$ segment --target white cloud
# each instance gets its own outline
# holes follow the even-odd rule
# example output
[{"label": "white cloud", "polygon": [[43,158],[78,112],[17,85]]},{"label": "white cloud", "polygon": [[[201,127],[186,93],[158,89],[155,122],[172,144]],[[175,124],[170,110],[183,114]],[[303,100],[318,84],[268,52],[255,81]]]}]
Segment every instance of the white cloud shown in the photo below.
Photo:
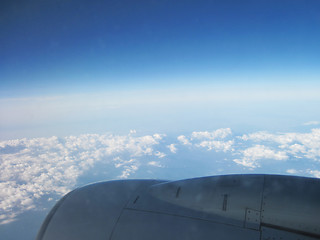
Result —
[{"label": "white cloud", "polygon": [[296,174],[300,171],[293,169],[287,169],[286,172],[290,174]]},{"label": "white cloud", "polygon": [[176,149],[175,144],[171,144],[167,146],[169,148],[172,153],[176,153],[177,151],[177,147]]},{"label": "white cloud", "polygon": [[289,149],[291,153],[295,154],[301,152],[301,153],[305,153],[306,151],[306,147],[304,145],[300,144],[293,144],[289,146],[288,145],[288,149]]},{"label": "white cloud", "polygon": [[320,122],[318,121],[308,121],[310,122],[306,122],[302,125],[308,126],[313,125],[320,125]]},{"label": "white cloud", "polygon": [[207,150],[214,150],[217,152],[221,151],[225,152],[229,151],[233,151],[232,147],[234,143],[234,140],[225,140],[227,137],[232,135],[232,132],[230,128],[221,128],[211,132],[205,131],[196,132],[192,132],[190,139],[183,135],[179,136],[178,139],[182,144],[187,145],[192,145],[192,144],[197,147],[207,148]]},{"label": "white cloud", "polygon": [[136,172],[138,169],[138,165],[132,165],[124,167],[124,170],[123,170],[121,175],[118,177],[121,179],[127,179],[131,174]]},{"label": "white cloud", "polygon": [[288,159],[288,157],[284,151],[279,151],[277,152],[273,150],[268,147],[261,145],[255,145],[255,146],[248,148],[242,151],[243,155],[247,158],[251,158],[254,160],[263,159],[267,159],[284,160]]},{"label": "white cloud", "polygon": [[163,158],[167,155],[161,152],[158,151],[153,154],[159,158]]},{"label": "white cloud", "polygon": [[303,169],[298,170],[294,169],[288,169],[286,172],[290,174],[296,175],[300,174],[298,175],[311,175],[311,177],[318,178],[320,178],[320,172],[319,170]]},{"label": "white cloud", "polygon": [[[129,161],[122,161],[121,167],[123,167],[123,168],[122,172],[120,176],[117,176],[121,179],[127,179],[130,175],[134,173],[139,169],[140,163],[134,159],[130,159]],[[116,166],[117,168],[121,166]],[[120,161],[122,160],[120,159],[119,159]]]},{"label": "white cloud", "polygon": [[270,142],[274,142],[282,145],[286,145],[293,142],[295,140],[296,134],[296,133],[277,134],[273,134],[266,132],[261,131],[263,132],[258,132],[241,136],[242,140],[246,141],[250,140],[256,142],[264,142],[262,141]]},{"label": "white cloud", "polygon": [[226,152],[232,150],[232,145],[233,147],[234,141],[232,140],[230,140],[225,142],[223,141],[203,141],[195,146],[199,147],[203,147],[208,149],[209,150],[215,150],[217,152],[221,151]]},{"label": "white cloud", "polygon": [[211,132],[206,131],[200,132],[193,132],[192,134],[192,138],[199,139],[215,139],[220,138],[218,139],[223,139],[232,134],[232,132],[230,128],[221,128]]},{"label": "white cloud", "polygon": [[[230,128],[223,128],[213,131],[193,132],[189,135],[179,135],[176,143],[165,142],[163,134],[157,134],[141,136],[136,136],[134,131],[122,136],[109,134],[85,134],[78,136],[70,136],[62,138],[52,137],[46,138],[20,139],[5,141],[0,141],[0,224],[12,222],[21,212],[37,207],[38,200],[52,198],[52,194],[63,195],[75,186],[79,177],[92,168],[97,162],[109,164],[117,172],[118,178],[126,179],[135,175],[141,166],[146,165],[156,167],[163,167],[161,160],[168,152],[177,153],[177,144],[189,146],[186,151],[193,151],[199,148],[227,154],[221,158],[227,159],[229,167],[237,164],[249,169],[256,169],[266,161],[289,161],[294,160],[296,164],[298,160],[311,161],[315,164],[320,161],[320,129],[314,129],[306,133],[279,133],[257,132],[240,136],[233,136]],[[298,174],[319,177],[319,170],[296,170],[288,166],[285,171],[290,174]],[[160,144],[167,146],[159,148]],[[231,153],[235,159],[231,159]]]},{"label": "white cloud", "polygon": [[187,136],[181,135],[177,137],[178,141],[179,141],[184,145],[191,145],[191,144],[187,138],[185,137]]},{"label": "white cloud", "polygon": [[131,159],[126,161],[127,160],[123,160],[119,157],[117,157],[113,159],[115,168],[119,168],[123,166],[125,166],[131,164],[135,162],[135,159]]},{"label": "white cloud", "polygon": [[263,142],[267,144],[277,144],[279,148],[293,155],[297,158],[301,158],[302,157],[316,160],[320,158],[320,129],[312,129],[310,133],[285,133],[273,134],[266,132],[258,132],[242,136],[241,139],[245,141],[251,141],[259,143]]},{"label": "white cloud", "polygon": [[148,165],[156,167],[164,167],[159,163],[161,162],[155,161],[152,161],[148,162]]},{"label": "white cloud", "polygon": [[[141,164],[137,158],[144,156],[149,156],[154,155],[160,158],[166,155],[158,151],[154,151],[154,147],[160,143],[164,135],[158,134],[135,137],[130,134],[122,136],[117,136],[110,134],[101,135],[97,134],[85,134],[78,136],[70,136],[60,139],[56,137],[44,138],[22,139],[4,141],[0,142],[0,224],[4,224],[13,221],[18,214],[22,212],[35,207],[37,200],[46,195],[51,194],[63,195],[72,189],[75,185],[79,177],[86,171],[93,167],[95,163],[101,161],[113,163],[115,167],[121,169],[121,174],[118,178],[127,178],[138,170]],[[122,155],[127,157],[121,159]]]},{"label": "white cloud", "polygon": [[320,178],[320,171],[318,170],[307,170],[307,173],[311,174],[312,176],[316,178]]},{"label": "white cloud", "polygon": [[281,160],[285,160],[289,158],[288,157],[284,151],[279,151],[277,152],[263,145],[256,145],[254,146],[240,151],[242,158],[240,159],[234,159],[234,163],[235,162],[246,167],[253,168],[260,166],[258,160],[263,159]]},{"label": "white cloud", "polygon": [[153,134],[153,138],[156,140],[160,140],[167,135],[165,134],[161,134],[155,133],[157,134]]}]

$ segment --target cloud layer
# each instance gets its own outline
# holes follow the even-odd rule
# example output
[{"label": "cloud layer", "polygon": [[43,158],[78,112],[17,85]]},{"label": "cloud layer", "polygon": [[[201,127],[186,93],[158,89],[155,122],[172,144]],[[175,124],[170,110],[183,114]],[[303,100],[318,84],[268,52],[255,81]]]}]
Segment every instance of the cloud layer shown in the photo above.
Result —
[{"label": "cloud layer", "polygon": [[280,150],[277,155],[281,159],[290,157],[299,158],[303,158],[312,159],[316,161],[320,161],[320,129],[312,129],[310,133],[284,133],[274,134],[266,132],[258,132],[246,135],[243,135],[240,139],[250,143],[268,144],[274,146],[274,149]]},{"label": "cloud layer", "polygon": [[[13,220],[21,212],[35,208],[35,201],[43,196],[53,194],[63,195],[76,185],[77,180],[82,174],[90,169],[99,161],[106,161],[114,164],[114,168],[120,168],[122,171],[118,178],[127,178],[138,169],[140,164],[138,159],[143,156],[155,156],[155,158],[162,158],[166,155],[158,151],[154,151],[153,147],[159,144],[163,136],[159,134],[150,135],[139,137],[134,137],[130,134],[126,136],[122,136],[90,134],[76,136],[71,136],[60,139],[56,137],[28,139],[20,139],[0,142],[0,199],[0,224],[7,223]],[[121,155],[127,155],[129,160],[122,160]]]},{"label": "cloud layer", "polygon": [[[217,160],[214,156],[223,156],[225,165],[251,172],[256,169],[262,169],[267,163],[275,169],[282,163],[286,163],[287,168],[280,173],[295,174],[307,176],[320,177],[320,129],[314,129],[306,133],[280,133],[258,132],[235,136],[230,128],[223,128],[212,131],[195,131],[188,134],[176,136],[173,140],[164,134],[157,134],[140,136],[133,130],[127,135],[122,136],[109,134],[85,134],[77,136],[68,136],[63,138],[51,137],[47,138],[21,139],[4,141],[0,142],[0,225],[13,221],[21,213],[28,210],[37,208],[40,199],[52,200],[53,195],[61,196],[75,187],[80,177],[88,173],[98,164],[107,164],[111,172],[119,173],[115,178],[124,179],[134,176],[138,178],[139,168],[146,170],[152,168],[161,171],[170,171],[170,159],[180,159],[174,156],[188,156],[195,152],[199,158],[190,161],[196,162],[205,153],[211,154],[208,160],[214,169]],[[297,163],[306,164],[298,168]],[[184,161],[174,164],[184,164]]]}]

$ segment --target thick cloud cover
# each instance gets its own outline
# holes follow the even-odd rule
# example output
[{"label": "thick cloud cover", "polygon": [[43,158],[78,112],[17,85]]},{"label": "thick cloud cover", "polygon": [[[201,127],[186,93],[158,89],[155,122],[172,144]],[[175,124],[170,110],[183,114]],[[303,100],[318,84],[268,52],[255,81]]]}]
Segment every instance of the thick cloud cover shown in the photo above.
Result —
[{"label": "thick cloud cover", "polygon": [[[206,131],[198,132],[192,132],[191,136],[180,135],[177,139],[180,144],[190,146],[197,148],[204,148],[210,151],[229,153],[232,153],[233,158],[229,159],[240,165],[249,169],[254,169],[260,167],[262,162],[266,161],[284,161],[302,159],[308,159],[317,163],[320,163],[320,129],[313,129],[308,133],[282,133],[256,132],[249,134],[245,134],[241,136],[234,136],[230,128],[223,128],[210,132]],[[314,170],[303,171],[305,174],[309,174],[318,177],[318,172]],[[302,173],[298,171],[295,173]]]},{"label": "thick cloud cover", "polygon": [[[179,156],[192,156],[194,151],[199,158],[192,160],[201,168],[196,162],[206,156],[208,165],[215,169],[215,154],[219,154],[227,166],[242,169],[248,172],[263,168],[267,163],[277,169],[278,164],[287,163],[286,169],[279,173],[295,174],[307,176],[320,177],[320,129],[314,129],[306,133],[280,133],[258,132],[235,136],[230,128],[224,128],[213,131],[195,131],[188,134],[176,136],[172,139],[163,134],[157,134],[140,136],[134,131],[122,136],[109,134],[85,134],[77,136],[69,136],[62,138],[57,137],[9,140],[0,142],[0,224],[8,223],[15,220],[20,213],[32,209],[37,209],[40,199],[50,201],[53,195],[61,196],[76,186],[78,181],[84,174],[88,174],[98,163],[108,164],[109,170],[120,174],[113,176],[118,179],[124,179],[134,176],[141,169],[147,170],[151,168],[161,171],[170,171],[171,164],[176,164],[175,167],[183,162],[173,162]],[[297,168],[297,162],[307,164],[302,168]],[[296,164],[291,166],[291,162]]]},{"label": "thick cloud cover", "polygon": [[[122,171],[118,178],[127,178],[140,167],[139,157],[147,155],[153,155],[157,158],[161,158],[165,156],[162,152],[152,150],[154,146],[159,144],[164,135],[157,134],[138,137],[134,137],[130,134],[126,136],[116,136],[109,134],[104,135],[92,134],[86,134],[78,136],[71,136],[60,139],[56,137],[28,139],[20,139],[0,142],[1,157],[0,172],[0,224],[8,223],[13,220],[20,212],[35,208],[35,201],[43,196],[53,194],[63,195],[75,186],[77,179],[86,171],[93,167],[94,164],[100,161],[108,161],[114,164],[114,168],[121,168]],[[126,155],[130,159],[122,159],[121,155]]]},{"label": "thick cloud cover", "polygon": [[[281,160],[287,158],[290,156],[296,158],[303,158],[312,159],[315,161],[320,161],[320,129],[312,129],[310,133],[284,133],[274,134],[266,132],[258,132],[242,136],[241,139],[247,142],[260,143],[258,144],[265,143],[263,144],[273,145],[275,149],[280,150],[276,153],[274,153],[276,159]],[[268,153],[265,154],[270,154],[270,152]]]}]

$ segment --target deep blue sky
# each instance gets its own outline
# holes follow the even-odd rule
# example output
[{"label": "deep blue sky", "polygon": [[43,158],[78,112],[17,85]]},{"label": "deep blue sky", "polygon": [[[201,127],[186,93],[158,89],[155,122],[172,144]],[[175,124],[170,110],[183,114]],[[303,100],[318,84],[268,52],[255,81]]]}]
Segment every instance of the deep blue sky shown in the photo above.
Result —
[{"label": "deep blue sky", "polygon": [[90,88],[95,89],[129,88],[134,86],[143,87],[156,87],[160,85],[181,84],[217,83],[223,81],[225,85],[236,81],[251,82],[308,81],[315,82],[319,78],[320,58],[320,1],[295,1],[297,0],[279,1],[237,1],[233,0],[205,1],[124,1],[36,1],[1,1],[0,10],[0,51],[1,95],[7,97],[79,91]]}]

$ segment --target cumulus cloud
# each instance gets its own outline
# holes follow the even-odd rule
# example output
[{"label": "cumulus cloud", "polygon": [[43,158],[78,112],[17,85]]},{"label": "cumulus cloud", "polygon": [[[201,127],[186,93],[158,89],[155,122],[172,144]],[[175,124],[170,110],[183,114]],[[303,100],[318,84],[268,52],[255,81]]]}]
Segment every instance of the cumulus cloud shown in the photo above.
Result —
[{"label": "cumulus cloud", "polygon": [[121,159],[119,156],[113,159],[115,168],[119,168],[123,166],[126,166],[132,164],[136,161],[135,159],[125,160]]},{"label": "cumulus cloud", "polygon": [[[175,156],[169,153],[177,153],[177,147],[186,149],[178,153],[188,154],[188,151],[194,151],[198,149],[205,149],[213,153],[218,152],[221,158],[228,162],[228,166],[240,166],[249,169],[256,169],[263,165],[265,161],[269,163],[280,161],[311,162],[315,166],[320,163],[320,129],[314,129],[306,133],[281,133],[255,132],[234,137],[230,128],[223,128],[213,131],[194,131],[186,135],[180,135],[174,143],[165,141],[165,134],[158,134],[139,136],[133,130],[127,135],[99,134],[85,134],[78,136],[68,136],[63,138],[53,137],[46,138],[20,139],[4,141],[0,141],[0,225],[13,221],[22,212],[36,207],[40,199],[51,200],[53,195],[63,195],[74,187],[81,176],[85,174],[98,163],[105,163],[111,166],[120,179],[126,179],[137,173],[141,166],[158,167],[163,167],[162,160],[166,156],[166,161],[170,162],[170,157]],[[289,165],[283,171],[290,174],[296,174],[320,177],[320,172],[315,169],[310,170],[310,164],[302,170],[296,170]],[[300,169],[298,164],[295,168]]]},{"label": "cumulus cloud", "polygon": [[318,170],[307,170],[308,173],[316,178],[320,178],[320,171]]},{"label": "cumulus cloud", "polygon": [[224,152],[230,151],[234,151],[232,147],[234,143],[234,140],[229,140],[225,139],[230,136],[231,138],[232,132],[230,128],[222,128],[211,132],[205,131],[192,132],[191,137],[187,138],[186,136],[182,135],[178,137],[178,140],[184,145],[193,145],[196,147],[207,148],[208,152],[209,151],[213,150],[217,152],[223,151]]},{"label": "cumulus cloud", "polygon": [[277,144],[278,148],[291,154],[297,158],[303,158],[301,157],[312,159],[319,160],[320,156],[320,129],[312,129],[310,133],[284,133],[274,134],[266,132],[258,132],[246,135],[244,135],[240,138],[245,141],[251,141],[260,143]]},{"label": "cumulus cloud", "polygon": [[187,136],[181,135],[177,137],[178,141],[184,145],[191,145],[191,144],[187,138],[185,137]]},{"label": "cumulus cloud", "polygon": [[133,164],[127,165],[124,166],[124,170],[122,172],[120,176],[117,176],[121,179],[127,179],[129,176],[137,171],[140,165],[139,163],[133,162],[131,163]]},{"label": "cumulus cloud", "polygon": [[123,179],[127,179],[130,175],[134,173],[138,170],[140,165],[141,165],[139,161],[135,159],[124,160],[118,156],[113,159],[115,168],[122,168],[122,171],[118,178]]},{"label": "cumulus cloud", "polygon": [[[0,142],[0,224],[4,224],[13,221],[18,214],[24,211],[35,208],[37,200],[46,195],[53,194],[62,195],[66,193],[75,186],[78,178],[85,172],[93,167],[96,162],[103,161],[108,161],[114,164],[115,168],[120,168],[122,172],[119,178],[127,178],[138,170],[141,164],[137,158],[144,156],[155,156],[159,158],[164,157],[165,154],[154,150],[154,147],[160,143],[164,135],[158,134],[134,137],[130,134],[122,136],[117,136],[110,134],[101,135],[97,134],[85,134],[78,136],[70,136],[63,138],[52,137],[48,138],[20,139]],[[118,156],[122,155],[129,156],[123,159]]]},{"label": "cumulus cloud", "polygon": [[169,148],[172,153],[176,153],[177,151],[177,147],[176,149],[175,144],[171,144],[167,146]]},{"label": "cumulus cloud", "polygon": [[215,138],[223,139],[232,134],[232,132],[230,128],[221,128],[211,132],[206,131],[194,132],[192,134],[192,138],[199,139],[217,139]]},{"label": "cumulus cloud", "polygon": [[258,161],[258,160],[263,159],[284,160],[288,159],[288,157],[284,151],[275,151],[263,145],[256,145],[254,146],[240,151],[241,155],[242,153],[242,158],[240,159],[235,159],[234,162],[235,162],[246,167],[253,168],[259,167],[260,165]]},{"label": "cumulus cloud", "polygon": [[303,169],[287,169],[286,171],[287,173],[295,175],[308,176],[316,178],[320,178],[320,172],[319,170]]},{"label": "cumulus cloud", "polygon": [[221,151],[226,152],[232,150],[232,146],[234,142],[235,141],[231,140],[225,142],[223,141],[203,141],[195,146],[207,148],[209,150]]}]

